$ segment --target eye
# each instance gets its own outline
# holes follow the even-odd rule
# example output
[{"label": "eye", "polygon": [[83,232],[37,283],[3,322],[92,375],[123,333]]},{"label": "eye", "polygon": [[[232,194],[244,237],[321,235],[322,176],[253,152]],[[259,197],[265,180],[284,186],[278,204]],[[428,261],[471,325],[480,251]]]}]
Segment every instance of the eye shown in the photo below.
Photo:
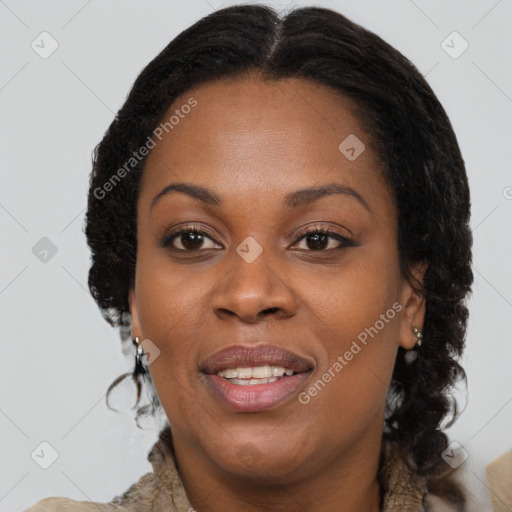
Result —
[{"label": "eye", "polygon": [[[192,226],[185,226],[185,227],[169,235],[165,236],[162,242],[162,247],[169,247],[175,251],[190,252],[223,248],[214,241],[213,237],[208,231]],[[357,245],[351,239],[334,231],[323,228],[316,227],[308,230],[301,234],[294,244],[306,240],[306,250],[312,252],[327,252]],[[329,246],[334,242],[334,247]],[[210,246],[204,246],[207,245],[209,240]]]},{"label": "eye", "polygon": [[[333,231],[323,228],[313,228],[303,233],[299,238],[296,243],[306,240],[306,247],[309,251],[324,252],[328,252],[332,250],[338,250],[347,247],[351,247],[355,246],[355,243],[347,237]],[[329,239],[334,243],[334,247],[329,247]]]},{"label": "eye", "polygon": [[[165,237],[162,243],[162,247],[169,247],[177,251],[191,252],[203,249],[207,250],[219,247],[214,241],[207,231],[190,226],[186,226],[180,230]],[[208,239],[211,243],[210,247],[204,247],[204,245]]]}]

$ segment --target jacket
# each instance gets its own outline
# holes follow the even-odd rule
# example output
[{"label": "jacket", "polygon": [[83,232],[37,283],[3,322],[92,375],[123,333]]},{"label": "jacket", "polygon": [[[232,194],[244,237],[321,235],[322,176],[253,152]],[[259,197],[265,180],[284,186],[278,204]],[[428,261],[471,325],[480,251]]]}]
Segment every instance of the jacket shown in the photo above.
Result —
[{"label": "jacket", "polygon": [[[188,500],[180,477],[176,467],[170,428],[168,424],[161,432],[158,440],[152,448],[147,458],[154,470],[144,475],[125,492],[108,503],[97,503],[60,498],[45,498],[24,512],[194,512]],[[481,508],[472,508],[470,503],[467,508],[462,509],[457,506],[443,501],[429,490],[431,483],[415,473],[413,460],[401,451],[397,444],[389,441],[383,441],[378,478],[384,494],[384,499],[382,512],[440,512],[473,511],[484,512]],[[438,478],[435,488],[447,487],[452,479],[457,477],[459,469]],[[491,511],[494,509],[485,507],[485,511]]]}]

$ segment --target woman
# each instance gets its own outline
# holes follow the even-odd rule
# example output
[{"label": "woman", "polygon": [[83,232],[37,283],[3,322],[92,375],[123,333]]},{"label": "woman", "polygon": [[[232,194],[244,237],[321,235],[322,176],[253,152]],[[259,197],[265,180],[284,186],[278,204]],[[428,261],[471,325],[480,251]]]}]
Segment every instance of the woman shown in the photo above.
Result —
[{"label": "woman", "polygon": [[153,407],[162,407],[169,422],[148,457],[154,469],[108,505],[54,498],[41,501],[29,510],[91,510],[164,511],[272,510],[379,511],[469,510],[472,504],[449,459],[461,458],[439,425],[458,414],[450,390],[465,375],[457,360],[463,350],[468,312],[464,302],[472,286],[469,190],[463,160],[447,115],[423,77],[407,59],[375,35],[329,9],[298,9],[283,18],[264,6],[239,6],[214,12],[179,35],[144,69],[96,151],[90,185],[86,233],[93,256],[88,285],[106,319],[138,348],[133,378],[154,390]]}]

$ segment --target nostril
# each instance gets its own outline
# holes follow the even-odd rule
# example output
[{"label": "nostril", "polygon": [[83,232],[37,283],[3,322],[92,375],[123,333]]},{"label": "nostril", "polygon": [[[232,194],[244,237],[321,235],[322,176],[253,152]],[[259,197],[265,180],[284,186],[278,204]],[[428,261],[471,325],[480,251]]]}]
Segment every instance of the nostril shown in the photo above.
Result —
[{"label": "nostril", "polygon": [[275,313],[278,309],[278,307],[271,307],[273,308],[269,308],[263,311],[262,313],[266,314],[267,313]]}]

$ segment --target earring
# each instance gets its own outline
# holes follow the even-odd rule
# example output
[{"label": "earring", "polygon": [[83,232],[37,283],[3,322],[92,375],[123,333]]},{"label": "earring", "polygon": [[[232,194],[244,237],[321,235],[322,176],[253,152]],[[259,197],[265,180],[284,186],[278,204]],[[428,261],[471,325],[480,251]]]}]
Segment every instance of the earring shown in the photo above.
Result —
[{"label": "earring", "polygon": [[404,357],[407,364],[411,364],[417,359],[418,355],[417,349],[422,343],[423,337],[423,333],[421,329],[416,327],[412,328],[416,343],[414,347],[406,352]]},{"label": "earring", "polygon": [[136,336],[133,340],[133,341],[136,346],[136,351],[135,355],[136,359],[136,363],[139,363],[143,364],[145,355],[144,350],[140,342],[140,337]]},{"label": "earring", "polygon": [[142,345],[140,343],[140,337],[138,336],[136,336],[133,341],[137,346],[137,356],[138,356],[142,357],[144,353]]},{"label": "earring", "polygon": [[423,333],[421,329],[416,327],[413,327],[413,332],[415,337],[416,343],[417,346],[421,346],[423,338]]}]

